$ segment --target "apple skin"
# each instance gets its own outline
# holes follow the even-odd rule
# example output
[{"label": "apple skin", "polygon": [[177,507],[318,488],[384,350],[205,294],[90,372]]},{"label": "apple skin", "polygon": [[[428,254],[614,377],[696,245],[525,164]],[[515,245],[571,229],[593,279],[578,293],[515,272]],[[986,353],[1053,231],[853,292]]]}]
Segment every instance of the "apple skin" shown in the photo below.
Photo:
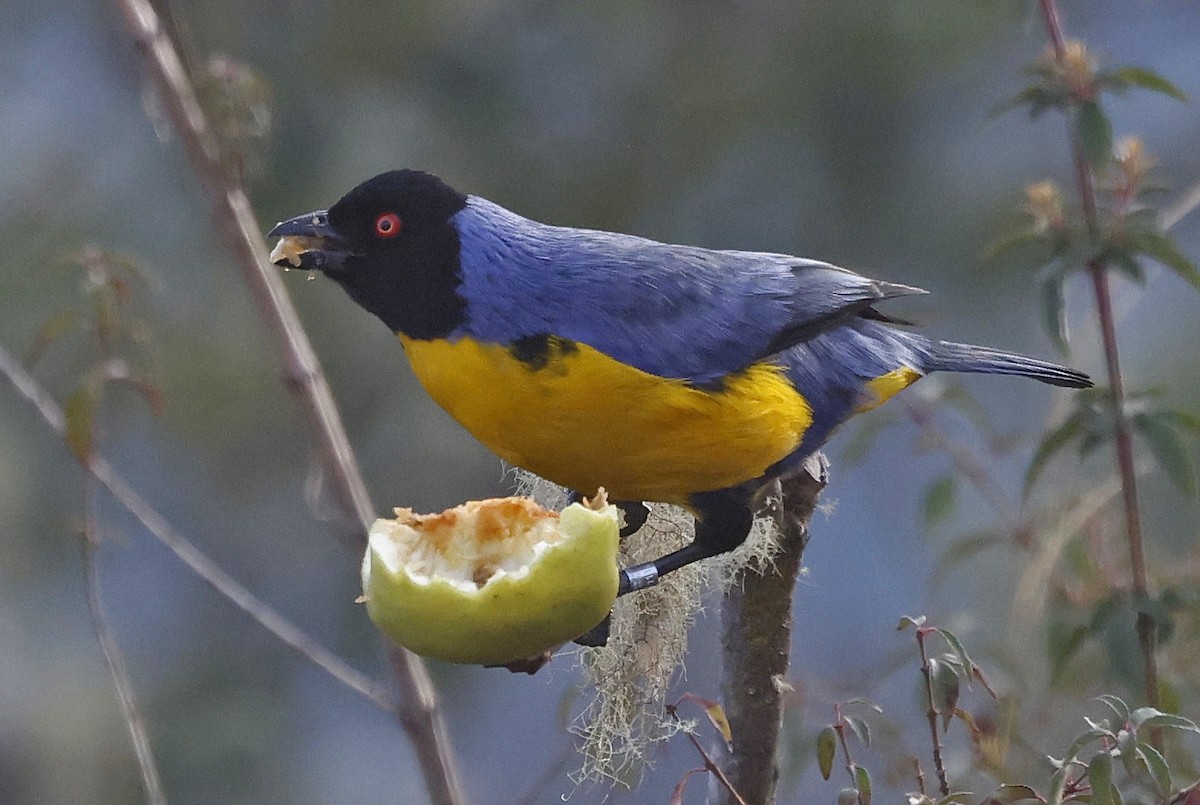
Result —
[{"label": "apple skin", "polygon": [[602,620],[615,602],[618,586],[618,509],[606,504],[596,511],[576,502],[560,512],[557,527],[566,537],[556,544],[543,545],[532,562],[514,573],[498,572],[479,587],[444,578],[415,578],[389,543],[395,522],[381,518],[372,526],[362,571],[364,595],[369,618],[394,642],[424,656],[457,663],[503,665],[543,654],[582,634]]}]

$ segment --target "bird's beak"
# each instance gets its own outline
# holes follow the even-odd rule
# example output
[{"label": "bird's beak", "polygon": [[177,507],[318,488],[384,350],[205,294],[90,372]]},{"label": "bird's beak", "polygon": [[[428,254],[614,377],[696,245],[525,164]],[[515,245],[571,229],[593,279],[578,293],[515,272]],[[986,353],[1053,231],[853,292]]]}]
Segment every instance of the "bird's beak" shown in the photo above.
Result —
[{"label": "bird's beak", "polygon": [[272,251],[269,258],[271,263],[286,268],[298,268],[336,273],[343,269],[349,251],[343,238],[330,224],[327,210],[319,210],[277,223],[267,236],[281,238]]}]

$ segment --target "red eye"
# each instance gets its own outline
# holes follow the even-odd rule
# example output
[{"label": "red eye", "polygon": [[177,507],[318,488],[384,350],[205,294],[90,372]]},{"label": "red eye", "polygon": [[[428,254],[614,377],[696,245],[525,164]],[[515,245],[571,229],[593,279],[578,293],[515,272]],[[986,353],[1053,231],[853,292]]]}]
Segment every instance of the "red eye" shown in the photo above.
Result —
[{"label": "red eye", "polygon": [[380,215],[375,222],[375,233],[381,238],[389,238],[397,236],[402,228],[402,221],[400,217],[391,211]]}]

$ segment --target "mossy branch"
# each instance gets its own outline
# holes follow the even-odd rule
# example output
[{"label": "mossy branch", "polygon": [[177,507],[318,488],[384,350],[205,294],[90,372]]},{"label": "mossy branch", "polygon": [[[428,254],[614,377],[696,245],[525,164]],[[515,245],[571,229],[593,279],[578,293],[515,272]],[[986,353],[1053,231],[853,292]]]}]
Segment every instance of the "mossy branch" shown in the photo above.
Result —
[{"label": "mossy branch", "polygon": [[[722,637],[723,657],[722,702],[732,731],[732,751],[720,747],[721,759],[731,787],[749,802],[772,803],[778,776],[776,756],[781,728],[791,641],[793,595],[808,537],[808,526],[827,481],[828,463],[821,453],[809,458],[801,470],[777,483],[776,520],[780,535],[780,550],[774,560],[774,568],[762,574],[747,572],[731,586],[722,607]],[[714,790],[714,802],[733,805],[736,801],[724,787]]]}]

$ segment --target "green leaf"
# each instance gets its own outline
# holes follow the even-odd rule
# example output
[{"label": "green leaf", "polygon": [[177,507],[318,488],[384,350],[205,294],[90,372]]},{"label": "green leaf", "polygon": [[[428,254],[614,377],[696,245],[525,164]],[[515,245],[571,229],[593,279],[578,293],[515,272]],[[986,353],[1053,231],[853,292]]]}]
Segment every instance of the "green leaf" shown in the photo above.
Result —
[{"label": "green leaf", "polygon": [[961,791],[955,791],[937,800],[936,805],[970,805],[973,803],[971,792]]},{"label": "green leaf", "polygon": [[1065,355],[1068,350],[1068,331],[1063,286],[1064,279],[1060,274],[1043,280],[1041,284],[1042,319],[1043,325],[1059,353]]},{"label": "green leaf", "polygon": [[920,628],[926,621],[926,616],[922,615],[917,617],[907,616],[902,616],[899,621],[897,628],[897,631],[903,631],[911,627],[916,628]]},{"label": "green leaf", "polygon": [[1127,704],[1120,698],[1111,694],[1102,694],[1095,699],[1102,702],[1112,710],[1117,717],[1119,722],[1123,724],[1129,721],[1130,715],[1130,710]]},{"label": "green leaf", "polygon": [[1145,272],[1141,265],[1129,252],[1122,250],[1111,250],[1105,253],[1104,257],[1112,266],[1138,285],[1144,286],[1146,282]]},{"label": "green leaf", "polygon": [[1089,778],[1092,790],[1092,804],[1097,805],[1113,805],[1112,787],[1113,758],[1111,752],[1103,749],[1093,757],[1088,766]]},{"label": "green leaf", "polygon": [[1058,427],[1046,435],[1037,448],[1026,472],[1023,496],[1027,500],[1036,481],[1051,459],[1065,448],[1083,432],[1088,415],[1084,410],[1077,410]]},{"label": "green leaf", "polygon": [[1140,730],[1148,728],[1163,728],[1200,733],[1200,729],[1195,722],[1181,716],[1163,712],[1151,707],[1144,707],[1134,710],[1130,717],[1130,722]]},{"label": "green leaf", "polygon": [[946,519],[952,512],[955,506],[956,486],[954,475],[946,474],[941,476],[930,485],[926,492],[923,507],[925,525],[926,529],[932,529]]},{"label": "green leaf", "polygon": [[93,430],[95,414],[96,393],[92,385],[81,385],[65,400],[64,411],[66,427],[65,436],[67,445],[76,459],[85,464],[90,460],[93,444]]},{"label": "green leaf", "polygon": [[986,263],[990,263],[1009,252],[1027,245],[1040,244],[1050,245],[1050,240],[1045,233],[1033,226],[1027,226],[1004,233],[986,247],[981,256],[981,260]]},{"label": "green leaf", "polygon": [[928,662],[932,693],[932,704],[937,713],[941,715],[943,724],[943,731],[947,729],[950,721],[953,717],[960,694],[960,678],[954,667],[946,662],[931,658]]},{"label": "green leaf", "polygon": [[879,705],[867,699],[859,697],[857,697],[846,700],[845,705],[862,705],[881,715],[884,713],[884,709]]},{"label": "green leaf", "polygon": [[844,723],[848,726],[865,748],[869,748],[871,741],[871,734],[869,725],[861,719],[854,716],[847,715],[843,717]]},{"label": "green leaf", "polygon": [[1013,784],[1004,784],[991,793],[986,800],[987,804],[994,803],[998,805],[1008,805],[1029,800],[1043,801],[1040,795],[1033,789],[1027,785]]},{"label": "green leaf", "polygon": [[975,676],[976,665],[969,656],[961,642],[953,632],[943,628],[937,628],[937,633],[945,640],[956,656],[965,676],[968,681],[968,687],[970,678]]},{"label": "green leaf", "polygon": [[1123,87],[1136,87],[1159,93],[1183,102],[1187,101],[1187,96],[1173,83],[1156,72],[1145,68],[1134,66],[1127,66],[1110,71],[1102,77],[1102,83],[1111,83],[1107,79],[1114,79]]},{"label": "green leaf", "polygon": [[1086,746],[1103,738],[1111,738],[1112,734],[1110,731],[1097,728],[1092,728],[1077,736],[1072,743],[1063,759],[1064,766],[1069,765],[1069,763],[1077,758],[1081,750]]},{"label": "green leaf", "polygon": [[1111,160],[1113,133],[1111,122],[1104,113],[1099,103],[1095,101],[1087,101],[1079,105],[1075,118],[1075,127],[1084,156],[1095,171],[1100,172],[1107,167]]},{"label": "green leaf", "polygon": [[1064,763],[1057,768],[1051,779],[1050,785],[1046,799],[1047,805],[1062,805],[1064,793],[1070,767],[1068,764]]},{"label": "green leaf", "polygon": [[837,737],[835,727],[827,726],[818,734],[816,743],[818,767],[823,779],[828,780],[832,772],[833,763],[836,756],[837,746]]},{"label": "green leaf", "polygon": [[1156,461],[1176,487],[1187,496],[1194,496],[1196,492],[1196,482],[1195,471],[1188,453],[1181,442],[1180,436],[1171,423],[1170,418],[1157,414],[1141,413],[1130,417],[1130,423],[1141,437],[1154,456]]},{"label": "green leaf", "polygon": [[[1068,96],[1066,92],[1056,88],[1052,89],[1042,84],[1034,84],[1025,88],[1012,98],[997,105],[989,112],[993,116],[997,116],[1018,107],[1026,107],[1030,118],[1036,118],[1047,109],[1064,104]],[[1044,80],[1049,76],[1042,76]]]},{"label": "green leaf", "polygon": [[870,775],[866,768],[855,765],[854,770],[855,781],[858,791],[858,800],[861,805],[871,805],[872,795],[872,785]]},{"label": "green leaf", "polygon": [[1168,797],[1172,789],[1171,773],[1168,764],[1159,751],[1147,742],[1139,742],[1136,752],[1137,756],[1144,764],[1160,795],[1164,797]]},{"label": "green leaf", "polygon": [[1199,291],[1200,289],[1200,271],[1178,247],[1170,237],[1160,232],[1149,230],[1139,230],[1128,234],[1133,250],[1151,258],[1169,268]]}]

